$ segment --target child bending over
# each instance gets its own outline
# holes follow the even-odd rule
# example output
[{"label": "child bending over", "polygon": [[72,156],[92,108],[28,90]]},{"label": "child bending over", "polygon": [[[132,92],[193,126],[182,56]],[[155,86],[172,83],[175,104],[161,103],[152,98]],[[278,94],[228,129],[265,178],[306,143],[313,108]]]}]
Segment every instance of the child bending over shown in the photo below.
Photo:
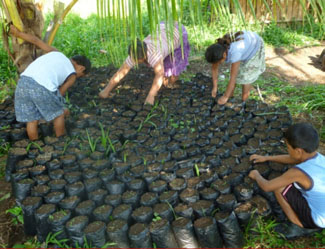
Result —
[{"label": "child bending over", "polygon": [[30,140],[38,140],[38,126],[39,120],[53,121],[55,133],[57,137],[64,135],[65,131],[65,124],[64,117],[70,112],[64,108],[64,101],[62,96],[66,93],[67,89],[72,86],[77,78],[83,76],[89,72],[91,67],[91,63],[85,56],[77,55],[70,59],[35,36],[19,31],[15,26],[11,25],[10,32],[13,36],[17,37],[34,44],[47,53],[38,58],[30,64],[20,76],[15,92],[15,112],[17,121],[22,122],[27,122],[27,133]]},{"label": "child bending over", "polygon": [[253,170],[249,173],[249,177],[257,181],[258,185],[265,191],[273,191],[279,203],[289,220],[300,227],[307,228],[325,228],[325,157],[317,151],[319,143],[319,138],[316,130],[310,123],[298,123],[289,127],[284,136],[288,151],[288,155],[265,156],[257,155],[253,155],[249,158],[255,163],[270,161],[286,164],[294,164],[296,165],[280,176],[271,180],[264,179],[257,170]]}]

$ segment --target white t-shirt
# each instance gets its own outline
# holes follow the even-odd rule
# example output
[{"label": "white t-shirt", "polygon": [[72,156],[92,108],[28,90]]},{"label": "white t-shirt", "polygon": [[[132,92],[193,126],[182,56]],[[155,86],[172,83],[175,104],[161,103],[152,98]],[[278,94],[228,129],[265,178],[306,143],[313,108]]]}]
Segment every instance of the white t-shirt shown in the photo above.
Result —
[{"label": "white t-shirt", "polygon": [[226,63],[232,63],[230,64],[240,61],[244,61],[244,62],[252,58],[260,48],[262,40],[260,36],[256,33],[251,31],[245,31],[244,30],[243,35],[238,36],[238,38],[242,38],[242,39],[231,43],[230,46],[226,60]]},{"label": "white t-shirt", "polygon": [[50,52],[46,54],[41,56],[31,63],[20,76],[27,76],[32,78],[39,84],[43,86],[47,89],[52,92],[57,91],[59,87],[63,84],[70,75],[75,73],[74,67],[69,58],[60,52]]}]

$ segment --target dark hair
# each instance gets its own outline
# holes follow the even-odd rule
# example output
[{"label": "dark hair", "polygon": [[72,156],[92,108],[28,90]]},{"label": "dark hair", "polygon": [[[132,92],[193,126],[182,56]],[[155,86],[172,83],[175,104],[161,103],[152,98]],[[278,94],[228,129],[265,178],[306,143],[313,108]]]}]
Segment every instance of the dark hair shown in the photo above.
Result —
[{"label": "dark hair", "polygon": [[243,34],[242,30],[233,34],[225,34],[222,38],[218,38],[216,41],[216,43],[208,47],[205,53],[205,57],[208,63],[215,63],[221,60],[223,57],[224,52],[226,52],[229,48],[231,43],[235,41],[238,41],[244,38],[238,38],[239,36]]},{"label": "dark hair", "polygon": [[77,63],[77,64],[85,67],[84,72],[86,74],[88,74],[90,72],[91,68],[91,64],[90,60],[86,57],[82,55],[76,55],[71,58],[71,59]]},{"label": "dark hair", "polygon": [[314,152],[318,149],[319,143],[319,137],[317,132],[315,128],[309,123],[296,123],[298,124],[291,125],[284,134],[284,137],[289,145],[293,148],[300,148],[304,150],[305,152],[310,153]]},{"label": "dark hair", "polygon": [[128,48],[128,53],[131,57],[132,58],[137,60],[142,59],[146,59],[147,55],[147,47],[146,43],[138,39],[136,41],[136,46],[134,42],[131,43]]}]

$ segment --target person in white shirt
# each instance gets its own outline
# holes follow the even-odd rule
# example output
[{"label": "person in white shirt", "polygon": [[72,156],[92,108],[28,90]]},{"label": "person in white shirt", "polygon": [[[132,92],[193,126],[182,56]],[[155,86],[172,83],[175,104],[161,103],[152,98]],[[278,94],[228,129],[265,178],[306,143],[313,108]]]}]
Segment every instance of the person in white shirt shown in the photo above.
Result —
[{"label": "person in white shirt", "polygon": [[256,33],[251,31],[240,31],[233,34],[227,34],[222,37],[217,39],[216,43],[208,47],[205,53],[206,61],[212,64],[212,76],[213,86],[211,94],[214,99],[217,95],[218,85],[218,72],[220,65],[224,62],[231,65],[230,78],[226,91],[218,100],[218,104],[222,105],[226,104],[229,98],[233,96],[236,84],[242,85],[242,101],[246,101],[249,96],[252,85],[265,70],[265,52],[263,39]]},{"label": "person in white shirt", "polygon": [[19,31],[15,26],[11,25],[9,33],[16,37],[20,38],[37,46],[46,53],[39,57],[28,66],[21,74],[15,92],[15,108],[16,120],[20,122],[26,122],[27,133],[30,140],[36,140],[39,138],[38,131],[38,126],[39,120],[53,121],[54,130],[57,137],[64,135],[65,131],[65,124],[64,117],[70,112],[64,106],[64,100],[62,96],[66,93],[67,89],[73,85],[78,77],[81,77],[90,72],[91,62],[85,56],[79,55],[74,56],[70,59],[63,54],[33,35]]}]

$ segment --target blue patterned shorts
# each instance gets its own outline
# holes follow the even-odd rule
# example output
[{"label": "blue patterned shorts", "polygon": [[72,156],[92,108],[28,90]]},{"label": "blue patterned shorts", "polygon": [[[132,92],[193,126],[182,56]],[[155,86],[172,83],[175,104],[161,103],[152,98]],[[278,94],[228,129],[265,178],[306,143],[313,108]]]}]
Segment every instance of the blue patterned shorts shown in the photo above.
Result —
[{"label": "blue patterned shorts", "polygon": [[33,78],[22,76],[19,80],[15,92],[15,108],[16,120],[20,122],[32,122],[30,121],[45,119],[46,121],[50,121],[63,114],[64,110],[64,99],[59,92],[60,91],[52,92],[50,91],[36,82]]}]

